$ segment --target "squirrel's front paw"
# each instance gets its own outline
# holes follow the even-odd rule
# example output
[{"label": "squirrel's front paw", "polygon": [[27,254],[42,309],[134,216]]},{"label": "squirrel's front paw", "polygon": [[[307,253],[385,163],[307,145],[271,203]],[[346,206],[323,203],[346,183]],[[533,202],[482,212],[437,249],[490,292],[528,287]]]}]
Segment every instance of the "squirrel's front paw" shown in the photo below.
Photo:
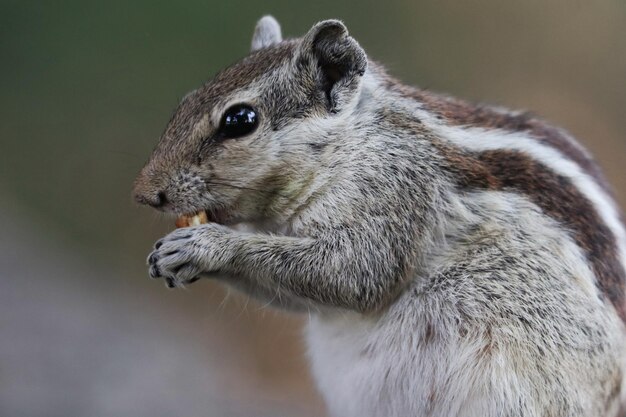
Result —
[{"label": "squirrel's front paw", "polygon": [[226,245],[224,243],[227,228],[216,224],[205,224],[199,226],[177,229],[155,243],[154,249],[148,258],[149,273],[152,278],[164,278],[168,287],[173,288],[194,282],[199,278],[200,274],[219,271],[224,266]]}]

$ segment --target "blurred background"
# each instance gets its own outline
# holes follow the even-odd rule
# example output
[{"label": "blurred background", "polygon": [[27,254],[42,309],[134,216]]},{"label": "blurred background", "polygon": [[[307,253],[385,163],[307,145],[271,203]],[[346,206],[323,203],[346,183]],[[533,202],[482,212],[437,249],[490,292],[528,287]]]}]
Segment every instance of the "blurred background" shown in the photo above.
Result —
[{"label": "blurred background", "polygon": [[349,2],[330,0],[299,2],[283,0],[249,1],[58,1],[0,0],[0,416],[323,416],[325,411],[308,373],[301,333],[304,318],[270,310],[210,282],[199,282],[184,290],[166,290],[162,281],[149,281],[144,263],[153,242],[173,228],[173,222],[131,202],[130,192],[134,176],[145,162],[178,100],[220,69],[247,54],[254,25],[259,17],[270,12],[282,23],[284,36],[293,37],[305,33],[317,20],[341,18],[372,57],[387,65],[391,73],[409,83],[474,100],[530,110],[569,130],[594,152],[613,184],[618,202],[626,204],[626,179],[623,160],[626,155],[626,2],[622,0],[552,0],[506,1],[396,0]]}]

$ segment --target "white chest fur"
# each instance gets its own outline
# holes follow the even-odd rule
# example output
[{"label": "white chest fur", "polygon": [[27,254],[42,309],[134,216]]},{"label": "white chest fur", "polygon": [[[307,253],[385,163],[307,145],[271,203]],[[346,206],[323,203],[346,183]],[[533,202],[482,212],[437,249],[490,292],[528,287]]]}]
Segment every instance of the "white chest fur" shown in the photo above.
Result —
[{"label": "white chest fur", "polygon": [[468,368],[466,360],[482,348],[480,341],[464,346],[458,344],[452,345],[436,342],[427,346],[420,346],[419,339],[426,332],[425,325],[410,330],[403,327],[407,324],[399,322],[395,325],[389,322],[384,327],[351,315],[328,319],[314,318],[308,325],[307,334],[310,358],[314,376],[325,399],[332,416],[355,417],[381,417],[433,416],[446,417],[461,415],[465,416],[486,417],[494,415],[488,413],[489,404],[483,403],[478,398],[485,389],[475,379],[488,371],[487,362],[474,362]]}]

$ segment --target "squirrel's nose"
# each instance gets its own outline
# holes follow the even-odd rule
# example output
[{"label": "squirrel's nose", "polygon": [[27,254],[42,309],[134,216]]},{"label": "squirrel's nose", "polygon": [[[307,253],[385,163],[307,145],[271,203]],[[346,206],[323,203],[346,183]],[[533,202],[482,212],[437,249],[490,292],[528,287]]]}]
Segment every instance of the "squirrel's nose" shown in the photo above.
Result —
[{"label": "squirrel's nose", "polygon": [[161,208],[166,205],[167,201],[167,195],[162,191],[147,193],[135,192],[134,194],[135,200],[140,204],[148,205],[157,208]]},{"label": "squirrel's nose", "polygon": [[167,192],[168,186],[167,182],[162,179],[168,177],[161,172],[155,171],[150,165],[146,165],[141,171],[135,181],[132,193],[134,200],[138,203],[144,205],[148,205],[154,208],[161,209],[168,203]]}]

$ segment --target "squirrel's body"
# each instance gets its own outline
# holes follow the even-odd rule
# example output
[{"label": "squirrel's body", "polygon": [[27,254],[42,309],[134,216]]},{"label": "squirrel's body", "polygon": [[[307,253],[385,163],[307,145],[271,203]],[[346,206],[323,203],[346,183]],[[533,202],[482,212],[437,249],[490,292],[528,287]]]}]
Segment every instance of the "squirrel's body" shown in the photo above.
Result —
[{"label": "squirrel's body", "polygon": [[[536,208],[515,194],[484,192],[469,197],[473,201],[469,209],[481,214],[468,213],[467,221],[460,231],[468,234],[452,240],[442,251],[434,256],[429,271],[415,281],[384,314],[372,318],[353,314],[316,317],[308,324],[308,343],[315,377],[335,416],[347,416],[617,416],[617,397],[622,381],[623,332],[619,320],[598,301],[590,303],[596,297],[592,274],[577,246],[556,230],[553,222],[536,212]],[[544,255],[559,250],[559,258]],[[603,399],[592,405],[590,398]],[[536,240],[530,245],[528,236]]]},{"label": "squirrel's body", "polygon": [[[626,312],[625,281],[626,239],[619,212],[598,169],[585,150],[567,134],[528,115],[481,107],[402,86],[371,62],[338,21],[320,22],[302,40],[282,41],[275,20],[262,18],[253,41],[254,53],[184,99],[136,185],[138,200],[179,214],[207,210],[215,223],[176,231],[160,241],[149,260],[153,277],[165,277],[173,286],[186,283],[203,274],[218,273],[230,284],[280,306],[313,311],[306,334],[313,373],[333,415],[344,417],[466,416],[623,417],[626,403]],[[239,130],[229,127],[233,116],[247,114],[249,124]],[[242,222],[263,225],[256,231],[243,231],[224,226]]]}]

